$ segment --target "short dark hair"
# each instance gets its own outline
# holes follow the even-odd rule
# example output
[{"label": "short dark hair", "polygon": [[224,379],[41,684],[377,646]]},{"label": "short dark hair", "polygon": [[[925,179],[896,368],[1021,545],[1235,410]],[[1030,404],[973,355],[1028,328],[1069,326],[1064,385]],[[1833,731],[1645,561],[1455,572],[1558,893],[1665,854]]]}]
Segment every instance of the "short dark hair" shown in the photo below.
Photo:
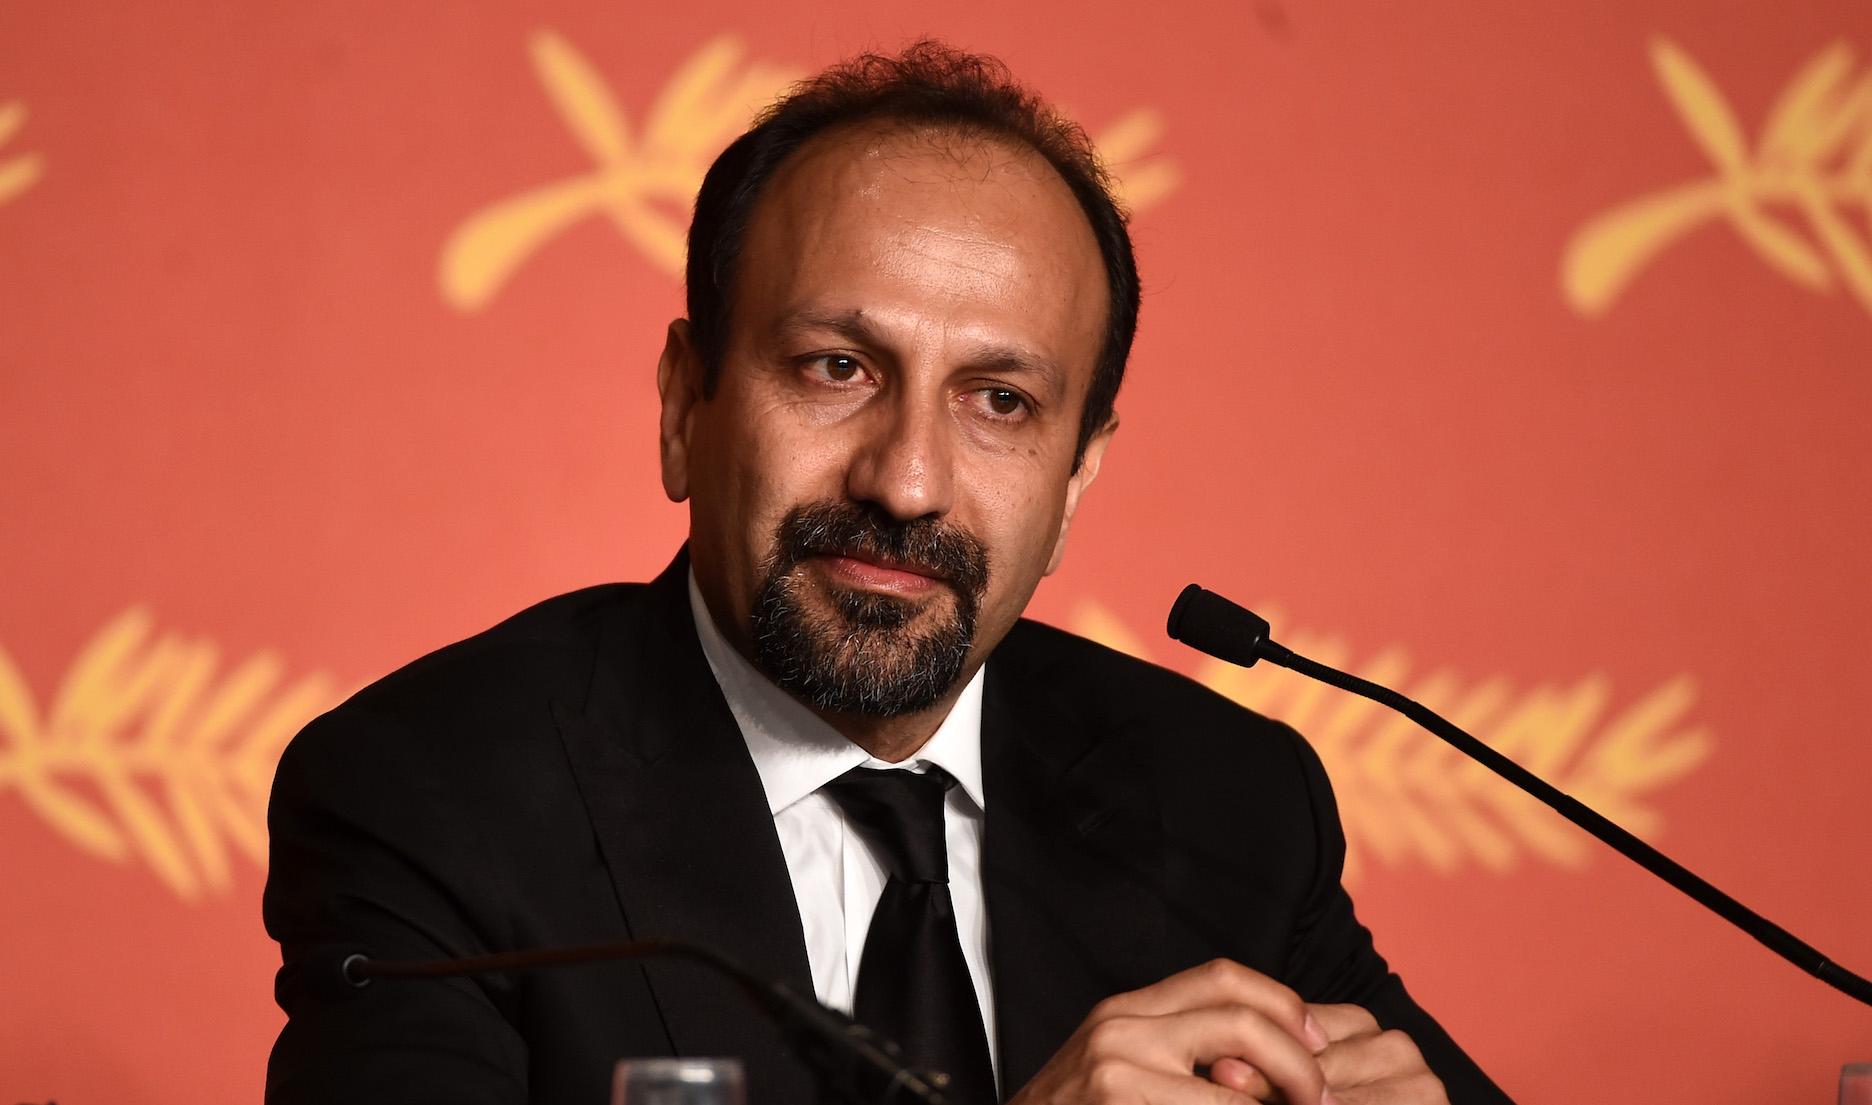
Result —
[{"label": "short dark hair", "polygon": [[839,126],[870,120],[959,131],[1011,140],[1032,148],[1064,179],[1089,221],[1103,258],[1110,293],[1106,329],[1082,415],[1075,455],[1076,466],[1091,438],[1109,422],[1134,335],[1139,305],[1139,283],[1125,211],[1114,196],[1111,179],[1084,130],[1017,83],[999,59],[966,53],[929,39],[916,41],[896,57],[866,53],[833,66],[794,86],[713,162],[700,188],[689,232],[686,281],[687,311],[704,371],[703,395],[713,394],[726,351],[735,269],[751,214],[765,186],[785,160],[811,138]]}]

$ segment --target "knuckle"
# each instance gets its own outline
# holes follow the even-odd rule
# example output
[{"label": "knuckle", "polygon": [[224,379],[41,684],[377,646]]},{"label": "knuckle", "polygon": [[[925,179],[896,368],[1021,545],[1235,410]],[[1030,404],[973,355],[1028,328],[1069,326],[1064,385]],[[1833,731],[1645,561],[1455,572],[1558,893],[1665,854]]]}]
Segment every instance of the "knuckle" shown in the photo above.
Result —
[{"label": "knuckle", "polygon": [[1198,969],[1200,975],[1206,980],[1227,984],[1238,977],[1239,972],[1243,970],[1240,965],[1226,958],[1214,958],[1202,964]]},{"label": "knuckle", "polygon": [[1398,1068],[1416,1067],[1422,1065],[1422,1058],[1420,1050],[1408,1034],[1398,1029],[1391,1029],[1378,1034],[1377,1041],[1384,1048],[1384,1052]]},{"label": "knuckle", "polygon": [[1283,986],[1277,986],[1268,994],[1267,1003],[1273,1015],[1285,1022],[1297,1025],[1308,1015],[1307,1005],[1297,993]]},{"label": "knuckle", "polygon": [[1132,1035],[1130,1017],[1110,1017],[1091,1026],[1086,1033],[1086,1050],[1096,1064],[1125,1053]]},{"label": "knuckle", "polygon": [[1198,970],[1206,981],[1232,995],[1238,1001],[1258,1007],[1271,1016],[1297,1026],[1307,1014],[1307,1004],[1298,993],[1273,979],[1230,959],[1217,958],[1204,963]]},{"label": "knuckle", "polygon": [[1130,1080],[1128,1064],[1112,1060],[1103,1060],[1093,1064],[1086,1072],[1085,1082],[1088,1093],[1094,1100],[1123,1098]]}]

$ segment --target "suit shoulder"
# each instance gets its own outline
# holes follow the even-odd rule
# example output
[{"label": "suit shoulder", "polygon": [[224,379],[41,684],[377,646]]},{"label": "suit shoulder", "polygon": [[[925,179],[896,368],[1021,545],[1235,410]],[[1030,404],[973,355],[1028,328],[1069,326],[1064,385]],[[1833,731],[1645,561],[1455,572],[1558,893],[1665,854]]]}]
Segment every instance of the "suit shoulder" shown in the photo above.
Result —
[{"label": "suit shoulder", "polygon": [[351,704],[379,711],[391,711],[410,698],[427,703],[438,694],[458,701],[532,690],[563,694],[582,687],[607,624],[627,611],[645,588],[642,584],[611,583],[585,588],[543,600],[516,613],[486,629],[424,655],[368,685],[352,697]]},{"label": "suit shoulder", "polygon": [[1290,728],[1250,710],[1189,677],[1045,623],[1022,618],[994,655],[993,663],[1003,666],[1011,679],[1033,691],[1065,698],[1078,704],[1088,714],[1110,720],[1147,720],[1171,724],[1195,734],[1222,733],[1232,740],[1244,731],[1292,733]]},{"label": "suit shoulder", "polygon": [[388,752],[382,743],[392,733],[407,752],[432,744],[458,748],[484,737],[531,732],[549,720],[549,703],[554,700],[581,701],[588,688],[605,634],[630,622],[646,588],[643,584],[613,583],[585,588],[541,601],[484,630],[429,653],[372,682],[308,725],[291,744],[287,758],[298,761],[317,750],[328,756],[373,758]]},{"label": "suit shoulder", "polygon": [[1022,620],[990,661],[991,677],[1035,725],[1052,732],[1079,734],[1067,740],[1082,745],[1103,744],[1140,749],[1155,771],[1167,805],[1197,819],[1204,832],[1222,832],[1201,811],[1239,809],[1244,781],[1252,780],[1254,804],[1268,826],[1282,826],[1294,848],[1318,847],[1324,834],[1337,832],[1337,812],[1323,762],[1306,739],[1286,723],[1265,717],[1183,675],[1042,623]]}]

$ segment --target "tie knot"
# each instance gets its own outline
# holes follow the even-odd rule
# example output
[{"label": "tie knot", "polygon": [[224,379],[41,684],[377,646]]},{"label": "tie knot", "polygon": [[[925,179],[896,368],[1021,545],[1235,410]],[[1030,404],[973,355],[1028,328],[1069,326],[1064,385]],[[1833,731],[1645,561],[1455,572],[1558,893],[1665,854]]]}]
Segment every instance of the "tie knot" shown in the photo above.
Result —
[{"label": "tie knot", "polygon": [[827,784],[824,789],[868,843],[877,851],[892,876],[904,882],[948,883],[948,872],[944,825],[944,795],[955,779],[934,766],[922,774],[904,769],[887,770],[858,767]]}]

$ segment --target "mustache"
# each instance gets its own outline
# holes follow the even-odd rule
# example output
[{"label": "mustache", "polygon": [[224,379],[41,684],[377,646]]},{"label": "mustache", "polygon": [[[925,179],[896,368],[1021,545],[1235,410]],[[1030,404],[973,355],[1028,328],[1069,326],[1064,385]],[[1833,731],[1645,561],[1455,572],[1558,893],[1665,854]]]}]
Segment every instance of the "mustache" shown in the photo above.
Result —
[{"label": "mustache", "polygon": [[875,506],[846,502],[826,501],[793,507],[777,527],[775,572],[784,572],[809,557],[823,555],[857,556],[885,560],[943,580],[964,594],[979,600],[985,589],[990,571],[986,544],[959,526],[932,518],[899,521]]}]

